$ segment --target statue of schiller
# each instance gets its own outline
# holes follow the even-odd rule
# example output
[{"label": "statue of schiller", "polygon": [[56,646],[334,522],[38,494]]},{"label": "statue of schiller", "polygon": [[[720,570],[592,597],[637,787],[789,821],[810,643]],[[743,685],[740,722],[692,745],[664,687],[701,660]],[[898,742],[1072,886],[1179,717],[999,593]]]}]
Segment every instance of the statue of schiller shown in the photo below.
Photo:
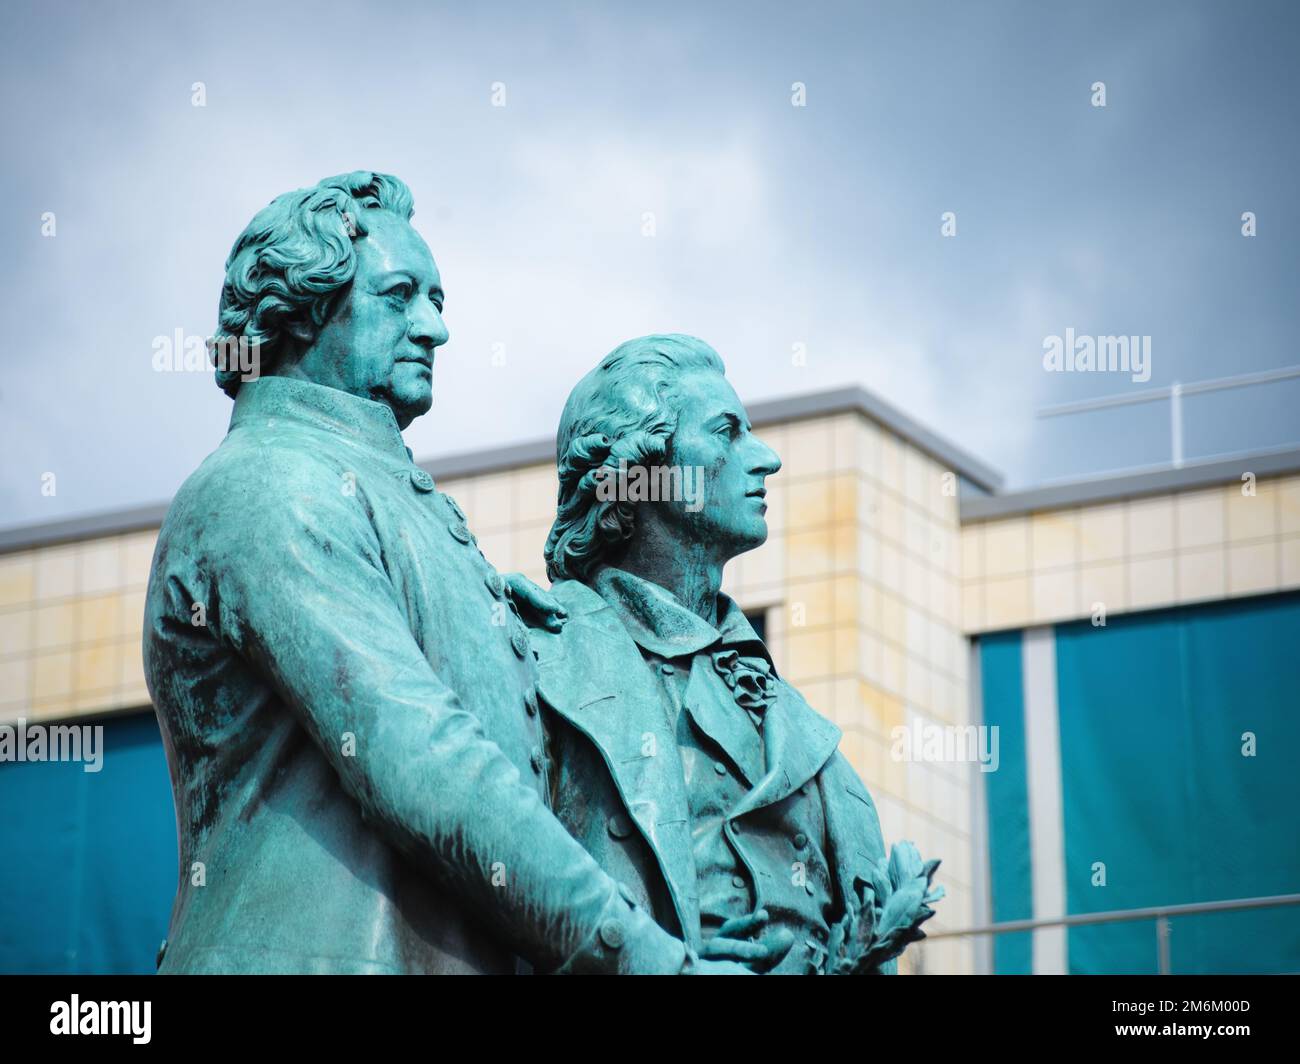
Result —
[{"label": "statue of schiller", "polygon": [[[574,834],[659,922],[707,957],[743,958],[755,971],[789,974],[889,974],[944,890],[929,885],[939,861],[923,862],[911,843],[898,843],[887,862],[878,817],[866,787],[837,748],[841,732],[779,677],[766,648],[736,603],[720,591],[726,563],[766,541],[767,478],[780,469],[779,457],[757,437],[713,347],[689,335],[651,335],[619,345],[573,389],[558,430],[559,508],[545,551],[554,593],[570,618],[561,630],[533,633],[540,657],[540,691],[554,755],[552,806]],[[646,498],[640,482],[682,486],[677,498]]]}]

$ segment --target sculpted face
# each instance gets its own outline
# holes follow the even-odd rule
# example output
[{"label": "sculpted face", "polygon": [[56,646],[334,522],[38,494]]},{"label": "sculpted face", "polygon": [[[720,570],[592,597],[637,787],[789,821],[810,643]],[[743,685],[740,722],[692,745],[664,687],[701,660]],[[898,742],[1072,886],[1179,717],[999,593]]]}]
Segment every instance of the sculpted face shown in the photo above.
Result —
[{"label": "sculpted face", "polygon": [[296,366],[297,376],[390,406],[402,430],[432,406],[432,371],[435,348],[447,342],[449,334],[441,316],[444,298],[439,273],[427,244],[406,220],[383,210],[367,214],[368,233],[356,241],[357,268],[354,280]]},{"label": "sculpted face", "polygon": [[710,547],[715,556],[724,561],[761,545],[767,539],[765,478],[779,471],[781,463],[776,453],[753,434],[742,403],[723,375],[711,370],[691,371],[679,381],[677,391],[681,398],[677,429],[672,439],[671,459],[674,466],[703,468],[703,499],[654,504],[659,517],[677,539]]}]

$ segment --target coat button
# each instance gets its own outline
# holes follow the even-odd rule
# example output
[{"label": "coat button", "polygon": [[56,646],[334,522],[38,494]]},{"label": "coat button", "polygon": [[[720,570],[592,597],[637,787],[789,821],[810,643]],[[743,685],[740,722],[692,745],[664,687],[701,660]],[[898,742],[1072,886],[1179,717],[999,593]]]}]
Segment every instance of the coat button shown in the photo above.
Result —
[{"label": "coat button", "polygon": [[511,644],[514,651],[521,659],[525,658],[529,648],[529,644],[528,637],[523,627],[519,625],[512,630],[511,637]]},{"label": "coat button", "polygon": [[485,579],[486,585],[494,597],[500,597],[504,594],[506,585],[503,577],[498,573],[493,570]]},{"label": "coat button", "polygon": [[720,761],[715,761],[714,765],[714,769],[717,774],[721,776],[725,776],[727,772],[726,765]]},{"label": "coat button", "polygon": [[535,688],[530,687],[525,694],[525,709],[528,716],[532,717],[537,715],[539,711],[538,696],[537,692]]},{"label": "coat button", "polygon": [[535,773],[541,774],[545,764],[545,758],[540,748],[534,748],[530,756],[530,765]]},{"label": "coat button", "polygon": [[738,888],[743,888],[746,884],[744,877],[737,875],[734,876],[732,881],[734,886]]},{"label": "coat button", "polygon": [[606,947],[612,950],[618,950],[623,946],[625,938],[623,926],[618,920],[610,919],[603,922],[599,929],[599,937]]},{"label": "coat button", "polygon": [[464,544],[468,544],[473,541],[473,537],[466,525],[456,522],[448,526],[450,534],[458,541]]},{"label": "coat button", "polygon": [[666,662],[660,665],[660,670],[663,675],[673,675],[675,672],[675,667]]},{"label": "coat button", "polygon": [[615,813],[609,819],[607,825],[609,833],[613,838],[621,840],[629,837],[633,831],[633,827],[629,818],[621,813]]},{"label": "coat button", "polygon": [[793,840],[795,848],[802,850],[807,845],[808,839],[805,833],[800,832],[795,835]]},{"label": "coat button", "polygon": [[410,480],[415,489],[423,493],[428,493],[433,491],[435,486],[432,476],[425,470],[418,467],[410,471]]}]

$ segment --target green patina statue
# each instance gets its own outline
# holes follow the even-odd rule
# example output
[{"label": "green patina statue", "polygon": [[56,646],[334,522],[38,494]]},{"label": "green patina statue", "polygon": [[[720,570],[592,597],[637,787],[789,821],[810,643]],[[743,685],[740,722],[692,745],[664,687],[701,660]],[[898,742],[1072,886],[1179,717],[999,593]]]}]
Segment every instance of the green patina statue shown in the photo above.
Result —
[{"label": "green patina statue", "polygon": [[159,955],[160,972],[515,972],[520,958],[542,972],[746,972],[738,963],[704,959],[654,921],[628,888],[602,869],[547,808],[548,770],[535,684],[536,666],[520,611],[536,620],[551,600],[522,580],[509,583],[482,557],[459,509],[412,460],[400,431],[430,408],[434,350],[447,341],[440,276],[426,244],[411,226],[410,190],[390,176],[357,171],[278,198],[251,221],[229,256],[213,350],[252,349],[256,363],[218,361],[217,383],[235,399],[229,434],[178,492],[160,532],[147,593],[144,640],[146,674],[164,737],[175,796],[181,871],[168,938]]},{"label": "green patina statue", "polygon": [[757,438],[713,348],[690,336],[647,336],[619,346],[577,385],[565,406],[558,434],[559,510],[545,550],[549,576],[570,620],[561,629],[535,631],[542,698],[553,760],[552,804],[564,824],[660,923],[707,957],[742,959],[759,972],[802,973],[889,973],[943,891],[929,886],[938,861],[923,864],[911,843],[900,843],[887,863],[877,814],[866,788],[837,748],[841,732],[778,676],[764,645],[737,605],[720,590],[725,563],[766,541],[766,478],[781,468],[778,456]]},{"label": "green patina statue", "polygon": [[[146,602],[143,657],[173,776],[181,874],[160,972],[627,973],[871,972],[885,970],[931,912],[933,868],[900,843],[887,865],[871,798],[835,748],[839,733],[777,678],[763,647],[732,602],[718,594],[722,564],[764,538],[762,483],[779,463],[755,438],[711,348],[686,338],[652,338],[606,360],[570,399],[560,437],[561,510],[547,550],[555,596],[489,565],[457,506],[412,459],[400,432],[431,407],[434,350],[447,341],[440,273],[411,221],[411,192],[393,176],[356,171],[277,198],[248,225],[228,257],[214,348],[218,385],[235,400],[228,436],[179,490],[159,535]],[[704,472],[684,502],[605,501],[606,472],[620,457],[662,460],[669,455]]]}]

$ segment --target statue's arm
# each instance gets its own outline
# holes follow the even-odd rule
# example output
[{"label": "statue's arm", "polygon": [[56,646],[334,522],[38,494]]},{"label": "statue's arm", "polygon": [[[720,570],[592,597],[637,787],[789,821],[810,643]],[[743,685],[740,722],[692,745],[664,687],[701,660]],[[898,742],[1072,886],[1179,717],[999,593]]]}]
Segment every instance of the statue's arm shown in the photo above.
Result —
[{"label": "statue's arm", "polygon": [[335,486],[295,492],[269,468],[270,491],[228,501],[223,520],[195,554],[211,583],[209,619],[213,632],[269,678],[298,717],[374,828],[472,906],[507,944],[541,970],[678,972],[687,961],[685,946],[621,896],[618,886],[564,828],[430,666],[414,639],[381,560],[378,541],[357,499],[346,498]]},{"label": "statue's arm", "polygon": [[[846,908],[832,930],[830,947],[832,968],[862,974],[896,974],[899,956],[909,943],[925,937],[920,926],[934,914],[931,906],[944,896],[944,888],[930,886],[938,861],[923,862],[912,843],[900,840],[887,852],[877,812],[865,784],[841,752],[836,752],[823,770],[822,791],[828,806],[828,823],[835,825],[831,840],[834,860],[847,862],[847,875],[857,886],[842,899]],[[829,803],[837,803],[839,811],[829,808]]]}]

